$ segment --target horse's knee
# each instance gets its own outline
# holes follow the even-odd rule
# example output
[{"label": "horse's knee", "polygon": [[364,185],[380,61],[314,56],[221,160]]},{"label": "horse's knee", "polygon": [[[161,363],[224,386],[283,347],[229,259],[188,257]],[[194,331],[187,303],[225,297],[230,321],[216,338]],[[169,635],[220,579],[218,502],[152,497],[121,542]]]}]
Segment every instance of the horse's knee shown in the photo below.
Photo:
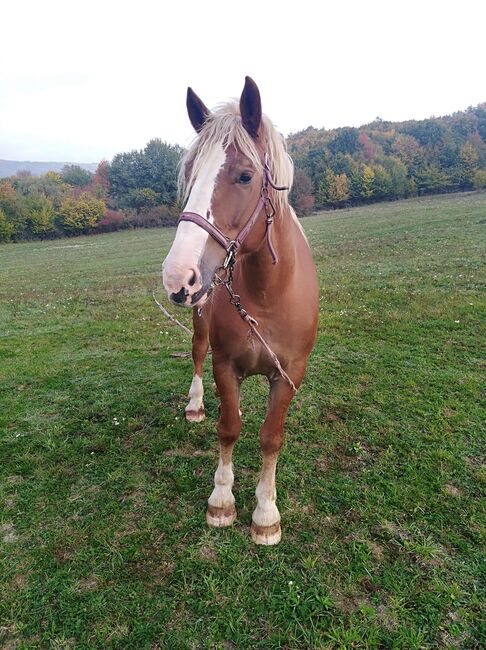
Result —
[{"label": "horse's knee", "polygon": [[238,415],[238,417],[229,418],[224,421],[220,421],[218,428],[218,437],[221,445],[225,447],[233,446],[236,442],[240,434],[241,426],[241,420]]},{"label": "horse's knee", "polygon": [[263,428],[260,433],[260,443],[262,452],[264,455],[277,454],[280,450],[283,444],[284,434],[283,430],[271,430]]}]

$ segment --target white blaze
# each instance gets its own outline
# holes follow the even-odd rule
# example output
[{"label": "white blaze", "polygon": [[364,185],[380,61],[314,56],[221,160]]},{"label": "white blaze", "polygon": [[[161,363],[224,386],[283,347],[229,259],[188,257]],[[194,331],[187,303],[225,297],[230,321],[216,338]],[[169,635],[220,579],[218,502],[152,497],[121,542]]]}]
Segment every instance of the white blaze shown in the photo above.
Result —
[{"label": "white blaze", "polygon": [[[195,269],[204,250],[209,234],[194,223],[182,221],[178,226],[173,244],[163,264],[163,279],[165,287],[169,293],[179,291],[186,281],[188,269]],[[187,201],[184,211],[197,213],[205,218],[207,214],[211,212],[211,204],[217,177],[226,160],[226,154],[222,145],[215,145],[207,156],[207,161],[196,178]]]}]

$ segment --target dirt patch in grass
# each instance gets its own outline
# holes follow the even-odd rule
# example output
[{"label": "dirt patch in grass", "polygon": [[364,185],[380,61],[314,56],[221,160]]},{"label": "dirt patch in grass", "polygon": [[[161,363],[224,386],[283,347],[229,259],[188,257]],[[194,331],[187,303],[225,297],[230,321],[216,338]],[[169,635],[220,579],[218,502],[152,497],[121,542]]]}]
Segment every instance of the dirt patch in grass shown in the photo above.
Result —
[{"label": "dirt patch in grass", "polygon": [[13,543],[17,541],[17,535],[15,531],[14,524],[10,522],[6,522],[0,526],[0,534],[4,543]]},{"label": "dirt patch in grass", "polygon": [[206,546],[201,547],[199,551],[199,553],[202,559],[215,563],[217,562],[218,556],[218,555],[215,549],[211,547],[204,545]]},{"label": "dirt patch in grass", "polygon": [[23,482],[23,477],[19,475],[10,475],[12,476],[8,476],[6,480],[7,484],[14,485],[18,485]]},{"label": "dirt patch in grass", "polygon": [[15,590],[22,590],[27,587],[29,583],[29,578],[32,572],[28,571],[26,572],[19,572],[14,575],[10,583],[11,588]]},{"label": "dirt patch in grass", "polygon": [[443,489],[444,493],[450,496],[455,497],[461,497],[462,493],[460,489],[455,486],[451,484],[447,484],[443,486]]},{"label": "dirt patch in grass", "polygon": [[96,590],[98,586],[98,579],[94,576],[88,576],[90,577],[83,578],[78,581],[74,590],[78,593],[88,592]]}]

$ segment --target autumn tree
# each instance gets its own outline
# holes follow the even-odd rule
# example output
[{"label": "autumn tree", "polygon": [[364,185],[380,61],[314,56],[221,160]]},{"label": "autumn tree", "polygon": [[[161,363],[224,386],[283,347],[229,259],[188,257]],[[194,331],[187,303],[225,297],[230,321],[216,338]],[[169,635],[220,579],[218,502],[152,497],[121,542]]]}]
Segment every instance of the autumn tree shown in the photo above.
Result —
[{"label": "autumn tree", "polygon": [[60,225],[66,234],[72,235],[84,233],[95,227],[98,222],[103,218],[105,210],[104,202],[85,192],[77,199],[69,197],[64,200],[60,208],[58,217]]},{"label": "autumn tree", "polygon": [[294,178],[292,190],[290,194],[290,201],[294,208],[298,216],[304,216],[310,213],[314,205],[314,198],[312,194],[312,182],[308,175],[301,169],[295,169]]},{"label": "autumn tree", "polygon": [[14,232],[14,227],[8,220],[3,210],[0,207],[0,241],[3,242],[8,241],[11,239]]},{"label": "autumn tree", "polygon": [[361,183],[361,198],[366,200],[370,199],[373,195],[374,191],[374,186],[375,174],[373,168],[368,165],[365,165],[362,170]]},{"label": "autumn tree", "polygon": [[93,178],[93,183],[101,187],[108,193],[110,189],[110,178],[109,180],[110,172],[110,163],[105,160],[101,160],[98,165]]},{"label": "autumn tree", "polygon": [[0,209],[9,223],[9,230],[11,230],[11,238],[16,239],[21,239],[25,232],[26,228],[26,213],[25,206],[20,195],[17,193],[10,180],[5,180],[0,183]]},{"label": "autumn tree", "polygon": [[373,142],[369,136],[365,132],[361,132],[358,137],[358,141],[360,145],[361,145],[363,149],[363,153],[365,160],[370,161],[373,157],[374,147]]}]

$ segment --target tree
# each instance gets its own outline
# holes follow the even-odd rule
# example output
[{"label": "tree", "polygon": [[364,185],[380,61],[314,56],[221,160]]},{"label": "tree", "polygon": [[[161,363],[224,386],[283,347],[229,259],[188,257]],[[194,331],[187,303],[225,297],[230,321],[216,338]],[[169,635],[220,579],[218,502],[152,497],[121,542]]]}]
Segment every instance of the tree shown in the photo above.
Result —
[{"label": "tree", "polygon": [[104,202],[87,193],[83,193],[78,199],[67,197],[63,202],[59,211],[59,221],[62,228],[66,234],[71,235],[84,233],[95,227],[98,222],[104,217],[105,209]]},{"label": "tree", "polygon": [[301,169],[295,169],[293,185],[290,197],[290,201],[294,208],[298,216],[304,216],[310,213],[314,205],[314,198],[312,195],[312,182],[308,175]]},{"label": "tree", "polygon": [[445,172],[435,165],[426,165],[416,173],[415,178],[419,195],[426,194],[430,194],[447,191],[451,185],[451,180]]},{"label": "tree", "polygon": [[475,189],[478,190],[486,189],[486,169],[477,169],[474,174],[473,180],[473,184]]},{"label": "tree", "polygon": [[359,146],[358,137],[358,129],[350,127],[345,127],[343,128],[337,129],[336,134],[333,139],[329,143],[329,148],[332,153],[335,154],[339,152],[352,154],[356,152]]},{"label": "tree", "polygon": [[54,218],[55,220],[55,213],[52,201],[46,197],[39,194],[30,196],[26,200],[27,218],[30,228],[31,234],[41,236],[50,235],[55,229]]},{"label": "tree", "polygon": [[373,168],[365,164],[362,171],[361,186],[361,198],[366,200],[370,199],[373,195],[374,191],[374,180],[375,176]]},{"label": "tree", "polygon": [[108,193],[110,189],[110,178],[109,180],[110,172],[110,163],[105,160],[101,160],[98,165],[94,175],[93,181],[95,185],[97,185],[101,187]]},{"label": "tree", "polygon": [[358,137],[358,142],[362,147],[365,160],[370,161],[373,157],[374,147],[373,142],[369,136],[365,132],[361,132]]},{"label": "tree", "polygon": [[408,196],[413,193],[410,180],[407,174],[407,166],[397,158],[391,157],[384,159],[383,164],[390,176],[391,184],[390,196],[396,198],[400,198]]},{"label": "tree", "polygon": [[460,152],[461,165],[460,184],[460,189],[468,189],[473,187],[475,173],[479,157],[476,149],[470,141],[468,141],[461,147]]},{"label": "tree", "polygon": [[150,188],[143,188],[139,189],[134,189],[129,192],[126,197],[125,201],[125,205],[135,208],[139,210],[145,207],[149,207],[153,206],[157,204],[158,195]]},{"label": "tree", "polygon": [[389,173],[383,165],[377,164],[372,167],[374,175],[372,186],[373,186],[373,195],[377,198],[383,199],[392,196],[392,181]]},{"label": "tree", "polygon": [[158,139],[150,140],[143,151],[134,151],[118,154],[114,157],[109,170],[109,178],[111,186],[111,193],[121,206],[131,207],[133,203],[133,190],[140,190],[149,189],[156,194],[156,203],[172,206],[177,202],[177,167],[183,152],[181,147],[167,144]]},{"label": "tree", "polygon": [[20,239],[25,236],[26,226],[26,211],[22,198],[16,191],[12,184],[8,179],[0,183],[0,208],[8,221],[12,229],[11,238],[16,239]]},{"label": "tree", "polygon": [[11,239],[14,232],[14,226],[8,221],[6,216],[2,209],[0,209],[0,241],[8,241]]},{"label": "tree", "polygon": [[335,205],[345,201],[350,197],[349,188],[349,183],[346,174],[336,174],[332,169],[328,169],[326,173],[325,179],[322,180],[319,186],[319,203],[321,206],[326,205]]},{"label": "tree", "polygon": [[92,180],[92,174],[78,165],[65,165],[62,170],[62,177],[64,181],[68,184],[73,186],[84,187],[88,186]]},{"label": "tree", "polygon": [[425,158],[425,152],[415,138],[411,136],[403,134],[399,134],[396,138],[393,144],[393,150],[401,161],[405,164],[412,174],[423,162]]}]

